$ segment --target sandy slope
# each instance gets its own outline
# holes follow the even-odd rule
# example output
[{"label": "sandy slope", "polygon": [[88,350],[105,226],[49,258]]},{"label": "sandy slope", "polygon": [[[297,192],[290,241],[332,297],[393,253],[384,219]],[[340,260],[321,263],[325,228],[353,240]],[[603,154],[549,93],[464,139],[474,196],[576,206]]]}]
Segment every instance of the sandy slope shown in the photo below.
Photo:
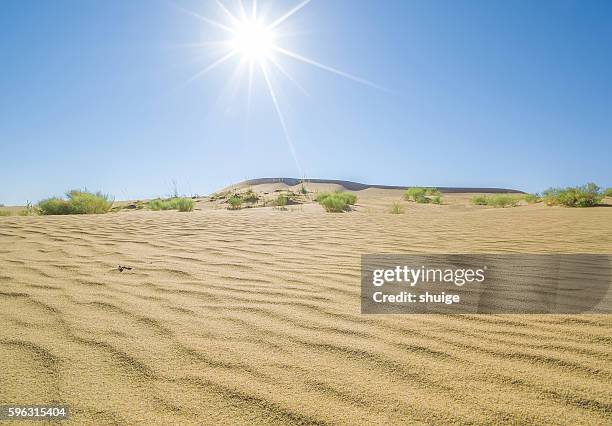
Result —
[{"label": "sandy slope", "polygon": [[[191,213],[137,211],[95,216],[39,217],[0,217],[0,402],[38,403],[65,402],[71,406],[74,424],[199,423],[397,423],[450,422],[602,424],[612,422],[612,318],[605,316],[364,316],[359,313],[359,255],[371,252],[612,252],[612,208],[572,209],[527,206],[508,209],[469,207],[466,194],[446,197],[448,206],[407,205],[406,215],[390,215],[384,211],[399,193],[375,189],[362,191],[357,211],[346,214],[325,214],[319,206],[309,205],[283,212],[266,208],[235,211],[207,208]],[[131,271],[118,272],[118,264],[134,267]]]}]

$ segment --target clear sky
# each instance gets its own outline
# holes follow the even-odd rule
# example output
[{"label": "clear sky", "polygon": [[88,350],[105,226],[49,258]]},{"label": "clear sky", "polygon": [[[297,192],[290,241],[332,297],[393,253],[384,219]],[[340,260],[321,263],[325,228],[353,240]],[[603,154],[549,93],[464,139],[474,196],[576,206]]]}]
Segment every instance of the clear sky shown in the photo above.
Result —
[{"label": "clear sky", "polygon": [[[381,184],[459,186],[500,186],[532,191],[593,181],[602,186],[612,186],[612,1],[521,1],[416,1],[314,0],[277,28],[284,36],[278,45],[385,87],[383,91],[285,57],[281,66],[305,89],[307,95],[279,71],[270,75],[305,177],[339,179]],[[225,17],[214,1],[118,0],[4,0],[0,6],[0,202],[7,204],[38,200],[76,187],[107,192],[119,199],[168,195],[174,180],[182,194],[206,194],[239,180],[258,177],[299,177],[263,76],[255,73],[249,118],[246,80],[233,79],[238,61],[235,57],[188,84],[189,79],[221,55],[219,46],[185,46],[207,40],[218,40],[225,32],[181,10],[187,9],[221,22]],[[302,1],[297,0],[258,1],[260,13],[271,21]],[[233,0],[222,3],[237,11]]]}]

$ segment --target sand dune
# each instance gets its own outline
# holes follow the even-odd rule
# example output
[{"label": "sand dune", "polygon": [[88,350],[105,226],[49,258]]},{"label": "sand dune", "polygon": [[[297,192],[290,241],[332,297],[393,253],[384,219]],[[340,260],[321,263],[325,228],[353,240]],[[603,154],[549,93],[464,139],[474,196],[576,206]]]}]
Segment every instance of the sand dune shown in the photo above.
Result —
[{"label": "sand dune", "polygon": [[[365,184],[351,181],[326,179],[308,179],[286,178],[260,178],[247,180],[228,186],[220,191],[239,190],[249,188],[264,188],[269,190],[270,188],[281,189],[289,188],[298,189],[303,185],[310,188],[314,187],[352,191],[360,191],[370,189],[405,190],[406,186],[381,185],[371,184]],[[512,189],[500,188],[476,188],[454,187],[435,187],[443,193],[522,193],[522,191]]]},{"label": "sand dune", "polygon": [[[360,254],[380,252],[545,252],[610,253],[612,248],[612,208],[573,209],[526,206],[502,210],[468,205],[469,194],[449,195],[444,206],[406,204],[406,215],[392,215],[384,212],[402,191],[371,188],[360,192],[357,210],[346,214],[329,214],[313,203],[288,211],[261,208],[232,211],[212,208],[203,200],[194,213],[134,211],[92,216],[36,217],[0,217],[0,363],[0,403],[69,403],[74,424],[190,424],[213,423],[311,424],[453,423],[534,423],[603,424],[612,422],[612,319],[604,315],[545,316],[477,315],[361,316],[359,300]],[[118,264],[134,268],[119,273]]]}]

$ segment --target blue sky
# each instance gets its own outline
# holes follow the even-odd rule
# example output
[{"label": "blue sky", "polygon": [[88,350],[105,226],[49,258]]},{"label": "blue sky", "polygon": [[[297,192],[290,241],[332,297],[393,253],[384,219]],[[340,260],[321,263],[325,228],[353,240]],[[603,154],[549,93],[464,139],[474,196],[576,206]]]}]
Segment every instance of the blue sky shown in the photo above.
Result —
[{"label": "blue sky", "polygon": [[[459,186],[503,186],[535,192],[554,185],[573,185],[593,181],[603,186],[612,186],[612,3],[608,1],[396,1],[314,0],[278,28],[285,36],[279,45],[388,88],[380,91],[285,57],[281,65],[309,92],[307,96],[279,72],[271,76],[299,161],[307,177],[341,179],[380,184]],[[181,11],[180,7],[221,21],[224,17],[213,1],[119,0],[7,0],[0,7],[0,203],[10,204],[36,200],[78,187],[105,191],[120,199],[168,195],[175,180],[181,193],[205,194],[245,178],[299,175],[262,76],[256,73],[248,121],[246,80],[231,80],[238,61],[230,61],[186,85],[189,78],[220,56],[218,48],[179,46],[189,43],[219,39],[223,32]],[[259,0],[260,11],[273,19],[301,1]],[[223,2],[233,9],[233,0]]]}]

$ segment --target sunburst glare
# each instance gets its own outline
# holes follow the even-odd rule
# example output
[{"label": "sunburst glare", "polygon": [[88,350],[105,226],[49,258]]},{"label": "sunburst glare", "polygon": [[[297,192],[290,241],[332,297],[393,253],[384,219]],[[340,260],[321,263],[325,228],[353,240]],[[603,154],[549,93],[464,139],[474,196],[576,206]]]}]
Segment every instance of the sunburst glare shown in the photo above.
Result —
[{"label": "sunburst glare", "polygon": [[265,26],[255,20],[248,19],[237,24],[235,36],[231,43],[231,48],[244,57],[249,60],[261,60],[269,57],[273,50],[274,44],[274,33]]},{"label": "sunburst glare", "polygon": [[[263,16],[258,16],[258,7],[257,0],[252,0],[250,11],[248,13],[242,0],[238,0],[238,10],[233,12],[223,3],[219,0],[214,0],[226,18],[226,22],[219,22],[192,11],[181,9],[190,15],[199,19],[207,24],[223,30],[228,33],[228,38],[219,42],[211,42],[210,45],[223,46],[225,50],[220,57],[190,78],[189,82],[197,79],[228,61],[237,57],[237,75],[243,75],[241,68],[246,66],[248,70],[247,114],[249,115],[253,82],[253,74],[257,68],[262,74],[279,120],[287,144],[301,177],[305,177],[298,159],[295,147],[287,127],[284,116],[277,98],[277,91],[273,86],[270,74],[272,70],[276,70],[299,88],[302,92],[306,93],[304,88],[280,65],[278,57],[286,57],[334,74],[381,90],[383,88],[369,81],[306,57],[290,50],[279,44],[280,37],[277,31],[295,14],[311,2],[311,0],[304,0],[275,19],[268,22]],[[210,43],[201,43],[202,48]]]}]

